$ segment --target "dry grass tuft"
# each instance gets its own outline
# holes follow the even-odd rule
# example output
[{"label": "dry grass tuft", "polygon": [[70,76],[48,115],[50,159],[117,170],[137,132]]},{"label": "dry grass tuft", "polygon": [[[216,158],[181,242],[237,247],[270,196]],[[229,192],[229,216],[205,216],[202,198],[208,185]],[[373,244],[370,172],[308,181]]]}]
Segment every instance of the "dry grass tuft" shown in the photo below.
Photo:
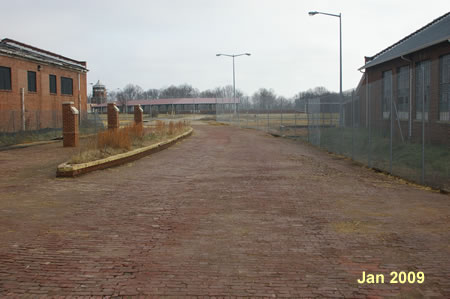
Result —
[{"label": "dry grass tuft", "polygon": [[172,121],[167,125],[165,122],[158,120],[153,128],[137,125],[125,126],[125,127],[113,130],[108,130],[100,132],[95,136],[91,138],[87,138],[80,147],[80,151],[72,157],[69,163],[74,164],[83,163],[100,159],[113,155],[125,152],[137,148],[150,145],[164,140],[187,131],[190,127],[188,123],[184,121],[172,122]]}]

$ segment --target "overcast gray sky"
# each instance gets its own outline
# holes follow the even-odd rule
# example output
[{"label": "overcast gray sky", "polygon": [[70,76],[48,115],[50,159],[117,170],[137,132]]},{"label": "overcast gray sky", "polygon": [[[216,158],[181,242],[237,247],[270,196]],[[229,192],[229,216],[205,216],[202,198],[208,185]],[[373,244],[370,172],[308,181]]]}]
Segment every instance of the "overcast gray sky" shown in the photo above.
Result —
[{"label": "overcast gray sky", "polygon": [[143,90],[187,83],[201,90],[232,84],[232,58],[214,56],[218,53],[238,53],[249,52],[253,55],[236,58],[236,86],[249,95],[261,87],[272,88],[277,94],[289,97],[300,91],[322,85],[333,91],[339,90],[339,23],[337,18],[320,15],[308,17],[308,11],[315,10],[333,13],[342,13],[343,41],[343,90],[356,87],[361,75],[357,70],[364,63],[364,56],[373,55],[450,10],[450,2],[446,0],[383,0],[337,1],[319,0],[311,1],[289,0],[213,0],[83,1],[17,1],[3,1],[0,22],[0,38],[10,38],[72,58],[87,61],[89,70],[87,82],[95,82],[99,79],[111,90],[122,88],[128,83],[138,84]]}]

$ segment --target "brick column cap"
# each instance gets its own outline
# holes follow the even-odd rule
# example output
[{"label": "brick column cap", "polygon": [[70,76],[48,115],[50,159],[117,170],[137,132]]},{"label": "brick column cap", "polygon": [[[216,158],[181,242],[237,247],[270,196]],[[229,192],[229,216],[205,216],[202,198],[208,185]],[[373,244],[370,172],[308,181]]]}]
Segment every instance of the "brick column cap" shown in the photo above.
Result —
[{"label": "brick column cap", "polygon": [[71,109],[72,114],[74,115],[78,115],[79,113],[78,109],[72,106]]},{"label": "brick column cap", "polygon": [[119,108],[117,107],[115,103],[108,103],[108,106],[113,105],[113,106],[115,110],[115,111],[119,112]]},{"label": "brick column cap", "polygon": [[75,103],[72,101],[66,101],[61,104],[63,105],[72,105]]},{"label": "brick column cap", "polygon": [[140,112],[143,112],[143,110],[140,104],[139,105],[135,105],[135,110],[136,108],[140,110]]}]

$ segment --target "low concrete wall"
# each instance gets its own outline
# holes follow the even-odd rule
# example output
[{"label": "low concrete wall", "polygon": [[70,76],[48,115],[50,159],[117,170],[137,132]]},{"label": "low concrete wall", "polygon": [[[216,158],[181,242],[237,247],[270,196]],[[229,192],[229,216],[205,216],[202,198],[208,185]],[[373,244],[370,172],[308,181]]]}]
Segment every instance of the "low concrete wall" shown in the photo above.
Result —
[{"label": "low concrete wall", "polygon": [[57,168],[56,177],[73,177],[97,170],[103,169],[120,165],[136,160],[143,157],[160,151],[169,147],[174,144],[178,141],[191,135],[193,131],[192,127],[189,131],[169,140],[134,150],[95,161],[77,164],[61,163]]}]

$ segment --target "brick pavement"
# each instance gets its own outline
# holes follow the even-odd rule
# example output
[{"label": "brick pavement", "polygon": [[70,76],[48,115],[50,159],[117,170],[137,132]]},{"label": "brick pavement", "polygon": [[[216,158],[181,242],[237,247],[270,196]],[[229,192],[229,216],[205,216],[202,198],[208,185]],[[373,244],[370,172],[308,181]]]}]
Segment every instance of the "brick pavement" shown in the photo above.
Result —
[{"label": "brick pavement", "polygon": [[[212,297],[345,297],[355,298],[393,296],[414,297],[450,297],[449,196],[424,190],[355,165],[350,161],[318,151],[307,145],[269,136],[261,132],[222,126],[198,126],[193,136],[164,151],[123,166],[93,173],[74,179],[58,179],[54,177],[56,165],[69,157],[73,150],[54,144],[0,152],[1,173],[0,182],[0,296],[66,296],[110,296],[133,295]],[[397,284],[359,285],[356,281],[363,271],[385,274],[388,283],[390,271],[424,271],[426,278],[424,284]]]}]

